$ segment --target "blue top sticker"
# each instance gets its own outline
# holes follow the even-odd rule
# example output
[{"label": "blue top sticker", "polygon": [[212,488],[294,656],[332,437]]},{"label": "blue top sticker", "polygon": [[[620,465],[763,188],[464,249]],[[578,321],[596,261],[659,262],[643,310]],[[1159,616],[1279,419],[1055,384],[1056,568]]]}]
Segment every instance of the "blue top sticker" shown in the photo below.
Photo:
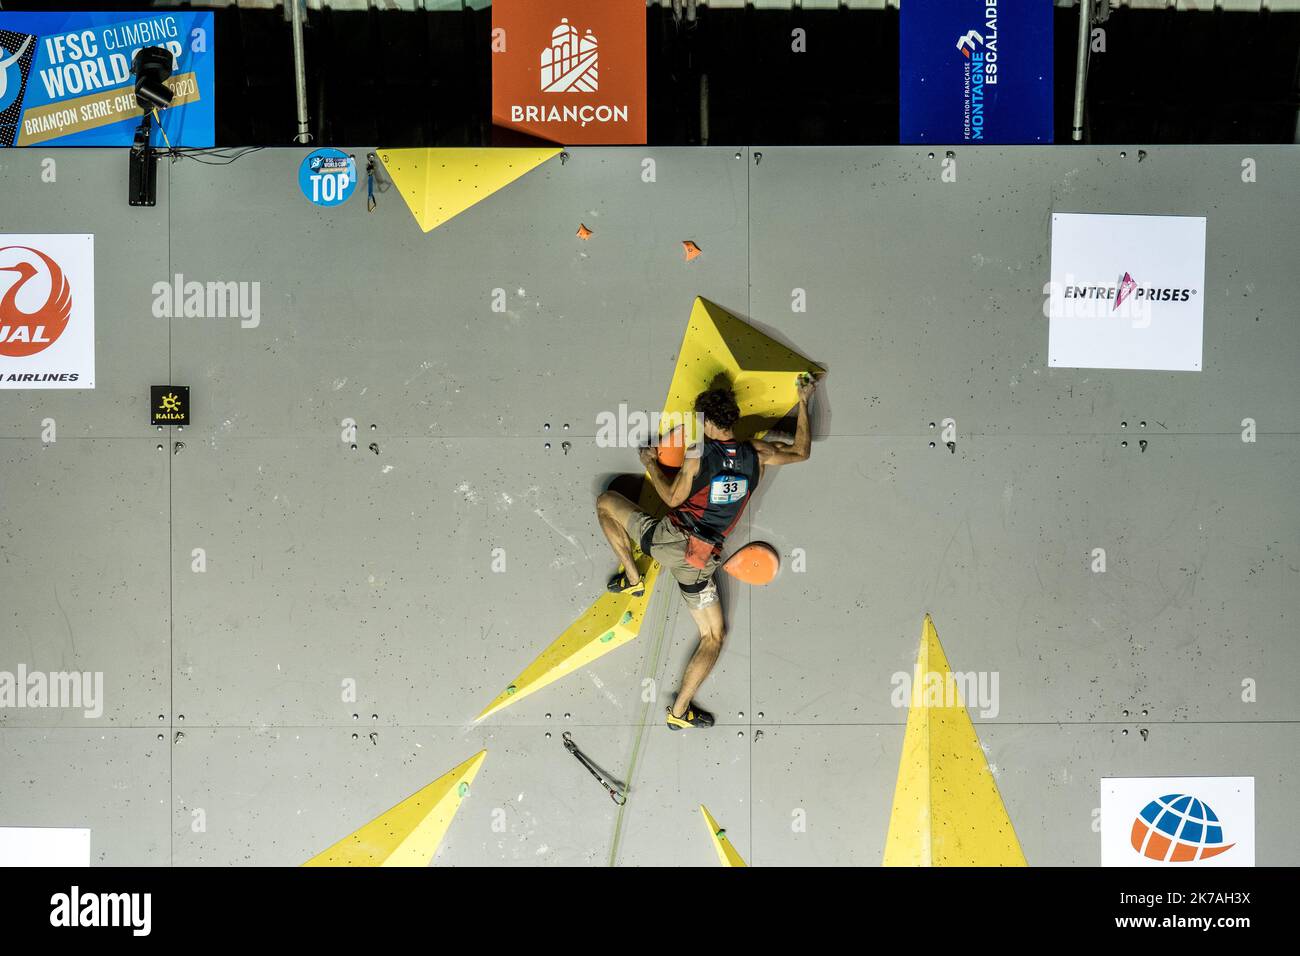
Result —
[{"label": "blue top sticker", "polygon": [[307,156],[301,165],[299,175],[299,185],[305,197],[315,204],[327,207],[338,206],[348,199],[356,187],[357,177],[355,160],[344,152],[331,148],[322,148],[314,151]]}]

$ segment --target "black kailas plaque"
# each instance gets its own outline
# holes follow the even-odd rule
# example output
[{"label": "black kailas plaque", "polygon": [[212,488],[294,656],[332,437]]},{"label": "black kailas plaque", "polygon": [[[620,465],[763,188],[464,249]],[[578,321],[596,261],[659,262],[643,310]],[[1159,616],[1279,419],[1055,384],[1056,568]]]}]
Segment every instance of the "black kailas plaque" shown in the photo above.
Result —
[{"label": "black kailas plaque", "polygon": [[189,386],[180,386],[165,385],[161,386],[151,386],[151,425],[164,425],[187,426],[190,422]]}]

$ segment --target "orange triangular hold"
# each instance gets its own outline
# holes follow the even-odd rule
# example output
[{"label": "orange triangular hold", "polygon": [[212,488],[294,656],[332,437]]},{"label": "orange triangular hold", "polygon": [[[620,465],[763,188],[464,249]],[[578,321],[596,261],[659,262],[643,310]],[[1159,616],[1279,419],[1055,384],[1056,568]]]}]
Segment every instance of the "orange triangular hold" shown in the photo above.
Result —
[{"label": "orange triangular hold", "polygon": [[780,567],[779,555],[770,545],[760,542],[754,542],[743,547],[734,553],[723,565],[723,570],[738,580],[753,585],[767,585],[774,579]]},{"label": "orange triangular hold", "polygon": [[593,234],[591,230],[583,224],[581,224],[577,233],[578,238],[585,240],[589,238]]},{"label": "orange triangular hold", "polygon": [[690,261],[699,256],[703,252],[693,241],[687,240],[682,243],[685,253],[685,260]]}]

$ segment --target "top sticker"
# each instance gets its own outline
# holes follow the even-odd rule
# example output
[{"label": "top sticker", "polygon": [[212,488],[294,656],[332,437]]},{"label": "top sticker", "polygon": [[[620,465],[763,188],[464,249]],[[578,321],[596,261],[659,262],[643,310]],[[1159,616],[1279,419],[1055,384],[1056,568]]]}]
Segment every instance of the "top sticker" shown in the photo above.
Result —
[{"label": "top sticker", "polygon": [[328,147],[312,151],[304,160],[299,171],[299,185],[304,195],[314,204],[327,207],[339,206],[350,197],[357,184],[356,164],[354,158],[339,150]]}]

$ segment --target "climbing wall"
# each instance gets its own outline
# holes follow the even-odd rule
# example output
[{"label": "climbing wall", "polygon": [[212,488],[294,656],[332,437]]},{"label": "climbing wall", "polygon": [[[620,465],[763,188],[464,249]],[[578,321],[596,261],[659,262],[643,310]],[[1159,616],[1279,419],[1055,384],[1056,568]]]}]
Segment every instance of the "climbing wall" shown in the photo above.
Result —
[{"label": "climbing wall", "polygon": [[[1300,156],[1294,147],[957,150],[955,183],[924,149],[572,149],[495,183],[461,212],[429,225],[409,181],[327,210],[309,204],[295,185],[303,151],[263,149],[227,165],[163,163],[157,209],[128,209],[120,153],[60,151],[55,182],[43,182],[40,154],[16,151],[0,167],[4,232],[95,234],[98,385],[93,392],[0,390],[0,670],[102,672],[104,712],[0,707],[0,827],[89,827],[94,864],[300,864],[332,849],[485,750],[471,782],[447,783],[432,802],[437,865],[715,865],[730,852],[749,864],[879,865],[904,832],[890,821],[898,794],[944,776],[903,759],[911,702],[898,699],[929,612],[951,669],[984,675],[990,699],[965,701],[979,751],[980,800],[928,786],[923,795],[954,828],[999,804],[1029,865],[1097,865],[1100,779],[1107,776],[1254,776],[1259,864],[1296,863],[1300,677],[1300,561],[1294,272]],[[654,589],[634,640],[475,721],[594,602],[612,568],[592,500],[614,476],[640,472],[633,450],[597,446],[598,415],[663,408],[695,299],[702,296],[824,368],[812,461],[768,476],[733,541],[769,541],[783,556],[777,580],[762,589],[723,580],[728,644],[700,699],[719,719],[709,732],[671,733],[662,710],[694,645],[693,625],[670,586]],[[1048,369],[1044,311],[1053,211],[1203,215],[1208,218],[1203,373]],[[257,283],[257,316],[157,317],[155,283]],[[189,385],[194,424],[160,431],[149,425],[149,385]],[[560,743],[564,731],[632,793],[618,808]]]}]

